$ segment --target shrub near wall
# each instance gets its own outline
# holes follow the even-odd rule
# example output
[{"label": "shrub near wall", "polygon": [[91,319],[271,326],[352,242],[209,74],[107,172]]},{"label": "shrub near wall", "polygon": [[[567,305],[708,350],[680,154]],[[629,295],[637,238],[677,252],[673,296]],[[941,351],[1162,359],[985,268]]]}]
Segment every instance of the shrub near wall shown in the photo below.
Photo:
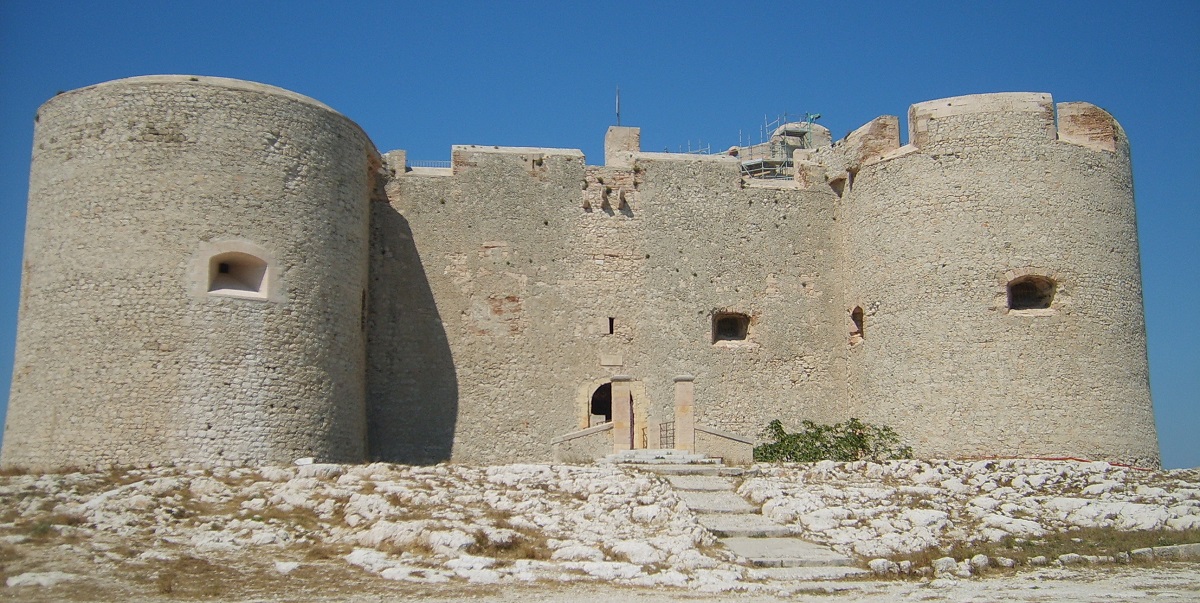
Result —
[{"label": "shrub near wall", "polygon": [[843,461],[905,459],[913,457],[911,447],[902,444],[898,435],[889,427],[866,424],[852,417],[849,421],[830,425],[822,425],[806,420],[802,422],[803,430],[797,433],[788,433],[779,419],[771,421],[763,432],[774,441],[760,445],[754,449],[754,460],[761,462],[807,462],[825,460]]}]

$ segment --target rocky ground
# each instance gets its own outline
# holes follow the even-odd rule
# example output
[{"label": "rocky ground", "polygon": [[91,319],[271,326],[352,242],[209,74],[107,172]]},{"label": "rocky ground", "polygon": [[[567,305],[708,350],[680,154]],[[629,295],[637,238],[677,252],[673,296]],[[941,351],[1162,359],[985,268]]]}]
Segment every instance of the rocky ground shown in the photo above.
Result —
[{"label": "rocky ground", "polygon": [[741,476],[738,493],[802,537],[856,557],[874,572],[871,579],[817,582],[785,581],[746,565],[722,548],[665,480],[640,470],[611,466],[512,465],[491,467],[306,464],[301,466],[228,469],[171,467],[57,475],[15,475],[0,478],[0,596],[12,600],[329,600],[372,601],[401,598],[516,600],[699,600],[718,591],[722,598],[750,601],[847,595],[857,599],[1091,600],[1098,597],[1200,600],[1200,560],[1186,560],[1189,548],[1147,548],[1200,542],[1200,471],[1143,471],[1096,463],[998,460],[973,462],[915,461],[758,465]]}]

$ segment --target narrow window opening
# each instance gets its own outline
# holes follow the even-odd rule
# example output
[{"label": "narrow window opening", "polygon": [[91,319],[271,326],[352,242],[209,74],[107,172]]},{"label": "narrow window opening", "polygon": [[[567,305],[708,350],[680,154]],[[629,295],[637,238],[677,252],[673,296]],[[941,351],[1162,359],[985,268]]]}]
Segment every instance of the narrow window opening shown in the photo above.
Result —
[{"label": "narrow window opening", "polygon": [[1031,275],[1016,279],[1009,283],[1007,290],[1008,306],[1010,310],[1026,310],[1047,309],[1051,307],[1056,290],[1056,283],[1051,279],[1045,277]]},{"label": "narrow window opening", "polygon": [[851,326],[849,341],[850,339],[850,345],[855,345],[862,342],[865,338],[864,333],[864,313],[862,307],[856,307],[850,312]]},{"label": "narrow window opening", "polygon": [[608,334],[614,334],[615,330],[615,317],[608,317]]},{"label": "narrow window opening", "polygon": [[839,198],[843,195],[846,184],[846,177],[839,177],[830,181],[830,185],[832,189]]},{"label": "narrow window opening", "polygon": [[747,339],[750,321],[747,315],[739,313],[720,313],[713,316],[712,335],[713,343],[724,341],[743,341]]},{"label": "narrow window opening", "polygon": [[360,297],[360,330],[364,331],[366,330],[367,308],[367,293],[365,289],[362,289]]},{"label": "narrow window opening", "polygon": [[221,274],[230,274],[230,264],[227,262],[220,262],[218,265],[218,272]]}]

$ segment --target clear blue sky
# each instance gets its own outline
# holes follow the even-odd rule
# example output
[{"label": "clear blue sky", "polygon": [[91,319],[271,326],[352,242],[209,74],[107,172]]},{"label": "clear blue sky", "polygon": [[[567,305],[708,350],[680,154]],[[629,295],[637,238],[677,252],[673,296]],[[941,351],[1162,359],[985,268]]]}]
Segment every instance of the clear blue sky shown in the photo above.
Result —
[{"label": "clear blue sky", "polygon": [[1044,91],[1059,101],[1085,100],[1109,109],[1132,140],[1153,393],[1164,464],[1168,467],[1200,466],[1200,321],[1193,306],[1200,293],[1200,2],[764,2],[253,2],[101,2],[1,0],[0,5],[0,394],[6,402],[12,366],[33,117],[38,106],[57,92],[128,76],[162,73],[226,76],[273,84],[316,98],[357,121],[382,150],[407,149],[411,159],[447,160],[452,143],[579,148],[599,163],[604,129],[613,122],[613,86],[622,89],[622,123],[642,127],[644,150],[675,149],[701,140],[716,149],[736,144],[739,130],[756,135],[765,114],[820,112],[836,138],[882,113],[903,116],[913,102],[963,94],[1000,91]]}]

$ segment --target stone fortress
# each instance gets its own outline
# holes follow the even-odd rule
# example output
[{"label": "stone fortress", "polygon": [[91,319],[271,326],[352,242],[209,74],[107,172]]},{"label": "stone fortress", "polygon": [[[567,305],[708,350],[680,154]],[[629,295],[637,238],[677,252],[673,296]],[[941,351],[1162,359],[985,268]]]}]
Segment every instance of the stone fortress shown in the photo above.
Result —
[{"label": "stone fortress", "polygon": [[908,110],[908,144],[901,145],[899,118],[881,116],[834,143],[828,130],[811,122],[786,123],[766,143],[713,155],[642,152],[638,128],[609,128],[603,165],[588,165],[580,150],[455,145],[449,167],[409,167],[404,150],[380,154],[358,125],[314,100],[271,86],[213,77],[149,76],[114,81],[60,94],[41,107],[36,118],[16,359],[0,464],[36,468],[187,461],[214,464],[286,462],[309,456],[336,462],[440,462],[585,461],[630,448],[679,448],[742,461],[768,421],[832,423],[853,417],[894,428],[922,457],[1078,457],[1157,467],[1159,459],[1150,397],[1129,147],[1118,122],[1094,105],[1032,93],[983,94],[918,103]]}]

